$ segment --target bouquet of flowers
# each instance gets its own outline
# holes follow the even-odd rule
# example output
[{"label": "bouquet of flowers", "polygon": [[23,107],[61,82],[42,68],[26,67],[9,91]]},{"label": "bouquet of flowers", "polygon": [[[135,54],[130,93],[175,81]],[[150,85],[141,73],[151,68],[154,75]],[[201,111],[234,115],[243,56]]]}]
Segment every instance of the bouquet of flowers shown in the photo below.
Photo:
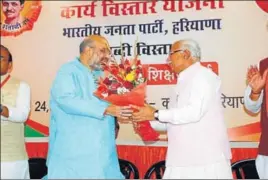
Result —
[{"label": "bouquet of flowers", "polygon": [[[121,62],[122,63],[118,64],[114,61],[109,63],[104,66],[104,77],[100,78],[97,89],[94,95],[103,100],[111,103],[118,106],[127,106],[129,105],[144,106],[145,96],[146,96],[147,68],[146,66],[142,66],[141,61],[137,58],[135,58],[131,61],[125,58],[121,58]],[[134,123],[133,121],[135,132],[139,134],[144,141],[153,141],[158,140],[159,134],[151,128],[149,121],[145,121],[141,122]]]}]

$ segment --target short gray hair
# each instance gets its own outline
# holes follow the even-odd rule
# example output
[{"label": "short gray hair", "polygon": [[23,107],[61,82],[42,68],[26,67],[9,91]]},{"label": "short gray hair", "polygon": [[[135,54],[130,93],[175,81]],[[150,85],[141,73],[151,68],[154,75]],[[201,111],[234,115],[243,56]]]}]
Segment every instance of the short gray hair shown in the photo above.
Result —
[{"label": "short gray hair", "polygon": [[194,59],[196,61],[200,61],[201,57],[201,49],[198,43],[195,41],[191,39],[184,39],[186,40],[182,40],[180,41],[181,45],[181,48],[179,49],[183,50],[187,50],[190,51],[191,55]]},{"label": "short gray hair", "polygon": [[83,51],[84,53],[84,51],[87,47],[94,48],[95,46],[95,42],[89,38],[84,39],[82,42],[81,42],[79,47],[80,53],[80,55]]}]

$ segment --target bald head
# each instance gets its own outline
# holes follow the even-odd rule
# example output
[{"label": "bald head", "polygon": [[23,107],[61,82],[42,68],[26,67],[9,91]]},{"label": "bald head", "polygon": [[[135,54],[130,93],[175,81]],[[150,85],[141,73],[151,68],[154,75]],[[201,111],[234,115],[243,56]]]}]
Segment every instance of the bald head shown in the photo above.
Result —
[{"label": "bald head", "polygon": [[194,61],[200,61],[201,57],[201,50],[199,44],[195,41],[191,39],[187,39],[183,40],[177,41],[172,45],[171,50],[171,51],[182,50],[184,51],[187,50],[190,52],[190,56],[192,57]]},{"label": "bald head", "polygon": [[102,47],[107,49],[110,50],[110,47],[108,42],[107,39],[102,36],[98,35],[91,35],[87,37],[81,42],[80,47],[80,53],[84,52],[84,51],[87,47],[91,48],[95,48],[97,46],[102,46]]},{"label": "bald head", "polygon": [[98,35],[93,35],[86,37],[81,43],[79,49],[80,47],[80,61],[87,66],[88,66],[92,69],[102,69],[103,66],[109,61],[111,57],[111,53],[109,44],[107,40],[107,39],[102,36]]},{"label": "bald head", "polygon": [[104,37],[100,35],[92,35],[88,37],[85,39],[89,39],[93,41],[94,41],[103,45],[108,49],[110,49],[110,46],[107,39]]}]

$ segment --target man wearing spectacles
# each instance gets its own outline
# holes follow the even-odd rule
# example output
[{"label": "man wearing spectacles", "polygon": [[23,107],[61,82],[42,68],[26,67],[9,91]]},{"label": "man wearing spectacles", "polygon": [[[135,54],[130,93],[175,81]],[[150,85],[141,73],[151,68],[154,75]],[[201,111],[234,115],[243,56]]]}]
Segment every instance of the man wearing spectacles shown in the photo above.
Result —
[{"label": "man wearing spectacles", "polygon": [[200,65],[201,53],[199,45],[194,40],[182,40],[176,42],[172,45],[168,60],[168,63],[174,72],[179,75],[174,94],[177,98],[173,107],[167,110],[158,110],[148,105],[141,107],[134,107],[140,111],[133,114],[133,119],[137,121],[143,121],[144,119],[151,120],[151,126],[157,130],[167,130],[168,136],[168,148],[166,160],[166,168],[163,179],[232,179],[231,165],[230,164],[231,154],[227,132],[227,129],[225,125],[221,100],[221,79],[209,69]]},{"label": "man wearing spectacles", "polygon": [[96,82],[102,74],[102,64],[110,60],[111,55],[109,43],[103,36],[93,35],[84,39],[80,45],[80,56],[72,61],[63,65],[58,72],[52,86],[50,104],[51,112],[50,125],[49,148],[47,164],[48,170],[48,175],[44,178],[53,179],[123,179],[124,177],[120,171],[116,149],[115,138],[115,122],[114,117],[118,117],[128,119],[133,112],[125,107],[119,107],[100,100],[93,95],[97,86]]}]

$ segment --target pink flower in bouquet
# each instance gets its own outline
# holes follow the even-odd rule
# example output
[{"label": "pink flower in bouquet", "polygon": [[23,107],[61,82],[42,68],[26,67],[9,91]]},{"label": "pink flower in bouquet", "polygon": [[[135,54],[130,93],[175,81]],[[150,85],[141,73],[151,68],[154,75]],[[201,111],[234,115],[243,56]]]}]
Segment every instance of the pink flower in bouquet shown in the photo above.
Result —
[{"label": "pink flower in bouquet", "polygon": [[119,64],[119,67],[122,69],[124,69],[124,65],[123,64]]},{"label": "pink flower in bouquet", "polygon": [[112,83],[109,87],[110,90],[114,92],[115,90],[116,92],[118,88],[122,86],[120,84],[116,82],[117,83]]},{"label": "pink flower in bouquet", "polygon": [[124,65],[130,65],[130,62],[127,58],[124,63],[126,64]]},{"label": "pink flower in bouquet", "polygon": [[131,67],[127,67],[126,72],[126,73],[130,73],[132,70],[132,68]]},{"label": "pink flower in bouquet", "polygon": [[134,88],[134,86],[131,82],[125,81],[123,84],[124,87],[130,90]]},{"label": "pink flower in bouquet", "polygon": [[141,68],[137,68],[136,70],[136,74],[138,74],[142,73],[142,69]]},{"label": "pink flower in bouquet", "polygon": [[141,65],[141,61],[139,60],[137,60],[136,65],[139,66]]},{"label": "pink flower in bouquet", "polygon": [[103,83],[107,85],[111,85],[112,83],[111,79],[110,81],[108,77],[106,77],[103,81]]},{"label": "pink flower in bouquet", "polygon": [[119,71],[118,68],[111,68],[111,74],[116,75],[120,72]]}]

